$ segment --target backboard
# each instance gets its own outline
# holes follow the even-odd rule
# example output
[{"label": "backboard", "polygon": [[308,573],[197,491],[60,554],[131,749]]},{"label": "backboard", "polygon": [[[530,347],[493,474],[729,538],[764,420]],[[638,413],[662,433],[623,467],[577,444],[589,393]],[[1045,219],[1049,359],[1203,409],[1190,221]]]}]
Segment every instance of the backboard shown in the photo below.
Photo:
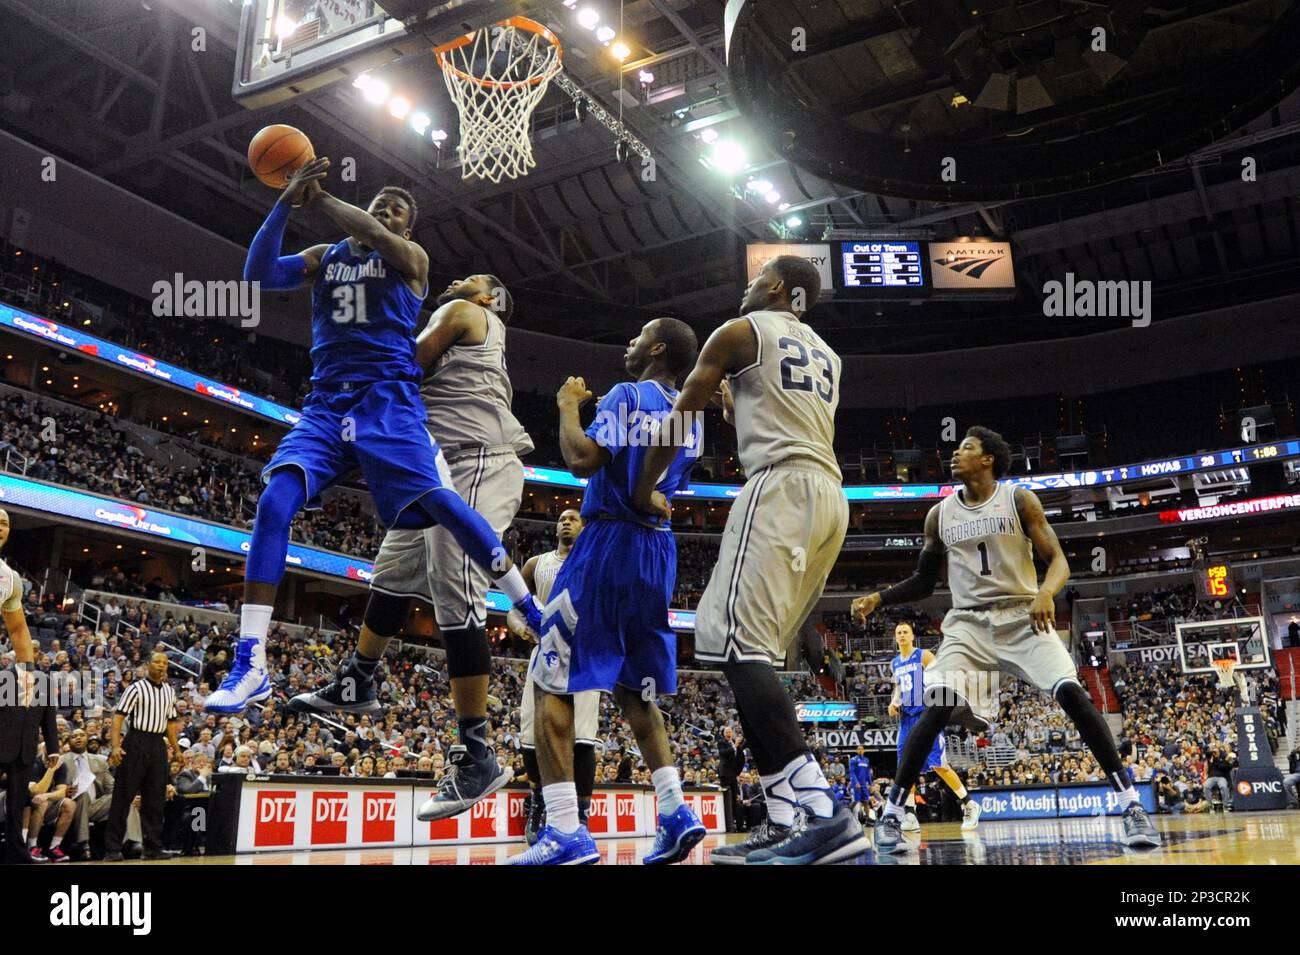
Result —
[{"label": "backboard", "polygon": [[1244,617],[1177,624],[1175,633],[1179,651],[1179,663],[1183,672],[1191,674],[1215,674],[1214,660],[1235,657],[1238,670],[1262,669],[1271,666],[1267,629],[1263,617]]},{"label": "backboard", "polygon": [[[387,4],[373,0],[249,0],[242,9],[232,96],[241,105],[252,108],[284,101],[392,62],[404,56],[427,54],[434,45],[534,5],[504,0],[446,0],[442,2],[395,0]],[[388,7],[404,16],[404,20],[390,15]]]}]

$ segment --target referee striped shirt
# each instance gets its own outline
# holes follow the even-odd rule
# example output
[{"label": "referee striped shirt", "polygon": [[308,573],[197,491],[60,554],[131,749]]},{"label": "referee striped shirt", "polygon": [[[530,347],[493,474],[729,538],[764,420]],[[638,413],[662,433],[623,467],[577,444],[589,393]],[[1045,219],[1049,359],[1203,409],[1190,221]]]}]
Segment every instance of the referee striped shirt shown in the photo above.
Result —
[{"label": "referee striped shirt", "polygon": [[178,718],[175,693],[170,684],[165,681],[157,684],[146,678],[132,683],[124,692],[118,702],[116,711],[129,718],[131,730],[160,734],[165,733],[170,721]]}]

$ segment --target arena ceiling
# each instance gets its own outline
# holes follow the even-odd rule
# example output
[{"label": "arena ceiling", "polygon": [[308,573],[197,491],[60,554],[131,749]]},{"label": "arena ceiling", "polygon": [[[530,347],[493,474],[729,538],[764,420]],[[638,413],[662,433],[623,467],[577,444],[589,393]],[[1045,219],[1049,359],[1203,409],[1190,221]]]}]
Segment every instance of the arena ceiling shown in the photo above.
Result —
[{"label": "arena ceiling", "polygon": [[[1052,321],[1042,316],[1043,282],[1070,271],[1081,277],[1153,281],[1157,318],[1300,291],[1300,97],[1291,95],[1247,124],[1184,156],[1103,187],[1033,198],[950,201],[904,198],[843,186],[798,167],[761,142],[750,142],[750,172],[770,181],[789,207],[778,217],[764,197],[733,186],[703,162],[708,129],[746,129],[727,71],[722,0],[633,0],[624,4],[622,33],[634,50],[620,69],[559,1],[522,3],[534,16],[563,28],[568,73],[599,102],[615,113],[656,155],[656,179],[643,182],[639,162],[618,163],[611,134],[592,119],[581,121],[568,97],[553,89],[534,117],[538,167],[523,180],[495,185],[463,183],[457,169],[435,162],[437,152],[341,83],[278,105],[246,110],[231,99],[240,4],[222,0],[0,0],[0,126],[236,242],[247,244],[274,196],[247,172],[244,148],[254,132],[269,122],[288,122],[308,132],[321,155],[357,158],[357,182],[334,187],[343,198],[364,203],[381,184],[411,186],[422,208],[417,234],[441,277],[492,269],[517,291],[519,326],[592,341],[625,342],[649,316],[678,313],[704,332],[735,312],[743,286],[745,243],[775,241],[784,216],[798,213],[806,225],[793,239],[815,240],[827,229],[1007,237],[1015,244],[1020,288],[1011,303],[822,305],[817,314],[830,342],[845,354],[924,351],[1088,333],[1106,326],[1097,320]],[[843,22],[822,55],[869,58],[883,71],[893,48],[906,41],[909,1],[841,0],[813,5],[834,10]],[[1140,16],[1196,23],[1203,32],[1256,31],[1288,3],[1189,0],[1139,9]],[[899,95],[937,122],[958,88],[927,76],[924,89],[904,88],[887,104],[873,88],[872,122],[900,114]],[[391,83],[421,89],[451,111],[430,55],[407,57],[382,73]],[[307,244],[333,238],[328,222],[304,215],[289,240]],[[206,51],[193,52],[193,27],[206,30]],[[1254,159],[1256,180],[1241,180],[1244,157]],[[643,69],[655,74],[648,87],[637,81]],[[944,126],[960,133],[965,115]]]}]

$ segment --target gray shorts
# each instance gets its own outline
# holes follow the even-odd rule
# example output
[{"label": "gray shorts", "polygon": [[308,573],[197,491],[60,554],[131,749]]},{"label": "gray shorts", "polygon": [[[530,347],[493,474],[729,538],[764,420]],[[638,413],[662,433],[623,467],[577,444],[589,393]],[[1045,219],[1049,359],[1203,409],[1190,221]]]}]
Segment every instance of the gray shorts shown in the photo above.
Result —
[{"label": "gray shorts", "polygon": [[[437,526],[412,530],[388,530],[375,560],[371,589],[394,596],[415,597],[433,605],[438,626],[442,631],[486,626],[486,594],[491,580],[488,572],[472,562],[448,530]],[[524,482],[523,468],[513,449],[482,449],[447,460],[453,487],[471,507],[487,520],[497,535],[502,535],[515,518],[521,502]]]},{"label": "gray shorts", "polygon": [[[601,690],[587,690],[573,693],[575,743],[595,745],[598,740],[597,736]],[[535,647],[529,659],[526,679],[520,707],[521,743],[527,747],[535,747],[534,718],[534,690],[533,667],[538,651]]]},{"label": "gray shorts", "polygon": [[1017,601],[989,610],[950,609],[941,626],[943,640],[930,666],[925,669],[926,703],[957,704],[952,722],[962,723],[977,731],[985,730],[998,713],[998,677],[1002,672],[1022,679],[1052,696],[1064,682],[1079,683],[1076,667],[1063,641],[1058,635],[1033,632],[1028,601]]}]

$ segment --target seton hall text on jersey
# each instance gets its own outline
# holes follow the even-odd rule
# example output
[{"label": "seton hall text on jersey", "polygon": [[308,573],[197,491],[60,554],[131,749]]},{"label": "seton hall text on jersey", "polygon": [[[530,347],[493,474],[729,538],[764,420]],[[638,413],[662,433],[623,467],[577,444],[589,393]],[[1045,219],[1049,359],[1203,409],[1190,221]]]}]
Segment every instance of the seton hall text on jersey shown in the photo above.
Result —
[{"label": "seton hall text on jersey", "polygon": [[361,263],[351,264],[336,262],[329,263],[325,270],[324,280],[328,282],[347,283],[369,278],[387,278],[385,263],[381,258],[371,257]]},{"label": "seton hall text on jersey", "polygon": [[944,528],[941,535],[945,545],[950,546],[956,543],[978,537],[1006,534],[1019,536],[1021,532],[1016,518],[1012,516],[989,516],[966,520]]}]

